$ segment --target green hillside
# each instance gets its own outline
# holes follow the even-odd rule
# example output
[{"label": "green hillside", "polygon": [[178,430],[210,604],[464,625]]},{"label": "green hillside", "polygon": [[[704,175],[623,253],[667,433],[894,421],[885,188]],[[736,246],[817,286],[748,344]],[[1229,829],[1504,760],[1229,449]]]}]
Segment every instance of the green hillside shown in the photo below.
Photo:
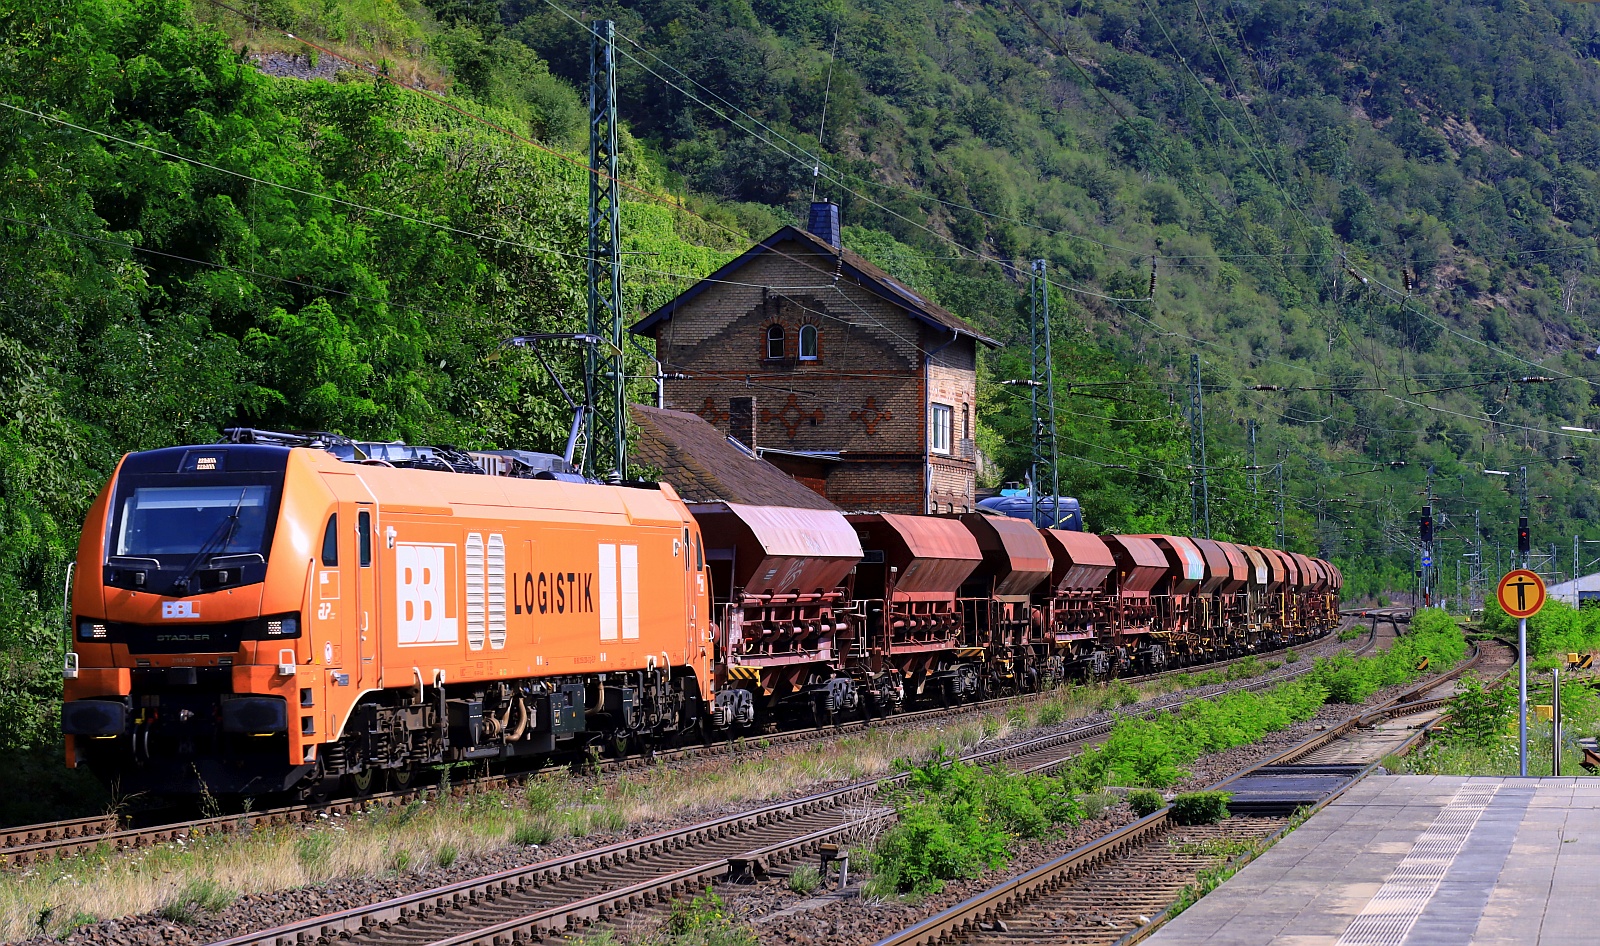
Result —
[{"label": "green hillside", "polygon": [[[1027,375],[1026,261],[1051,261],[1064,490],[1081,496],[1095,529],[1189,531],[1189,430],[1182,418],[1191,354],[1202,357],[1214,535],[1273,542],[1275,471],[1250,483],[1246,422],[1260,424],[1260,467],[1283,452],[1290,545],[1339,557],[1361,594],[1408,587],[1407,537],[1429,466],[1448,521],[1441,559],[1450,578],[1476,510],[1505,546],[1516,501],[1478,471],[1529,465],[1538,543],[1569,543],[1600,510],[1583,472],[1596,441],[1558,429],[1595,423],[1592,355],[1600,335],[1593,218],[1600,167],[1600,20],[1590,7],[1546,0],[1500,5],[1349,0],[1316,8],[1284,3],[944,3],[931,0],[658,0],[586,7],[581,17],[614,17],[621,37],[628,304],[646,310],[803,209],[813,191],[842,203],[850,245],[1011,344],[981,367],[989,383]],[[472,446],[557,447],[568,409],[535,361],[500,346],[507,336],[582,324],[586,33],[562,7],[530,0],[435,0],[421,7],[376,0],[271,0],[247,8],[195,0],[0,0],[0,470],[0,742],[31,745],[53,738],[62,581],[83,512],[123,451],[212,438],[237,422]],[[1014,387],[984,384],[980,433],[992,483],[1019,478],[1027,463],[1028,414]],[[380,71],[337,76],[340,55]]]}]

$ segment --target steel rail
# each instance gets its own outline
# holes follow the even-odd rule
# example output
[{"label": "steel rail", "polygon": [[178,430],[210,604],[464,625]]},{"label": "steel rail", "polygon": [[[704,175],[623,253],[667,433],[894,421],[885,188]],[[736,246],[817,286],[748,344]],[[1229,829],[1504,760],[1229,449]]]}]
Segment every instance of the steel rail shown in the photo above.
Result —
[{"label": "steel rail", "polygon": [[[17,867],[101,849],[123,850],[209,835],[238,832],[261,826],[313,823],[325,815],[351,813],[406,804],[420,798],[438,797],[436,786],[423,786],[354,797],[140,827],[123,827],[115,813],[0,830],[0,866]],[[1032,694],[1007,696],[879,718],[851,720],[830,726],[796,728],[777,733],[726,739],[711,744],[632,754],[625,758],[598,760],[596,767],[600,772],[625,771],[665,762],[751,752],[750,740],[759,740],[762,749],[818,741],[872,728],[897,727],[956,717],[1024,700],[1033,701],[1049,698],[1051,690]],[[1221,669],[1252,658],[1269,658],[1299,646],[1326,643],[1333,630],[1307,640],[1275,650],[1118,679],[1132,685],[1189,672]],[[454,793],[492,791],[512,783],[518,775],[482,776],[451,788]]]},{"label": "steel rail", "polygon": [[[450,944],[454,946],[500,946],[556,934],[648,906],[740,873],[761,871],[811,853],[823,842],[893,818],[893,813],[875,808],[864,818],[841,817],[829,825],[796,824],[796,834],[757,845],[743,839],[756,826],[798,821],[794,812],[815,814],[869,804],[883,787],[904,784],[909,774],[867,780],[791,802],[779,803],[673,831],[457,883],[233,938],[216,946],[314,946],[333,942]],[[1114,721],[1101,721],[1007,746],[965,754],[962,758],[976,765],[1009,764],[1049,755],[1047,762],[1028,766],[1030,771],[1061,764],[1076,754],[1062,751],[1109,732]],[[1276,677],[1239,684],[1237,688],[1261,689],[1311,671],[1308,665]],[[1193,698],[1178,697],[1141,710],[1140,716],[1164,712]],[[617,889],[595,891],[591,877],[633,881]],[[637,879],[620,872],[640,869],[657,860],[663,870]],[[707,848],[698,863],[679,864],[695,848]],[[563,902],[549,903],[558,885],[573,892]],[[1376,639],[1370,636],[1360,650],[1370,649]],[[517,910],[517,902],[529,903],[529,909]]]},{"label": "steel rail", "polygon": [[[1049,862],[1003,882],[879,942],[874,946],[936,946],[960,942],[1015,908],[1048,897],[1105,863],[1136,850],[1172,829],[1169,806]],[[1380,716],[1412,715],[1434,701],[1418,700],[1421,695],[1450,682],[1477,664],[1483,653],[1475,644],[1470,659],[1448,673],[1440,674],[1400,694],[1371,711],[1349,717],[1341,723],[1263,761],[1253,763],[1207,788],[1219,790],[1266,766],[1290,764],[1321,749]],[[1322,802],[1332,801],[1380,763],[1376,759]],[[1165,914],[1140,927],[1151,931],[1165,919]],[[1404,746],[1411,746],[1424,735],[1422,729],[1408,739]],[[1133,942],[1131,933],[1122,942]]]}]

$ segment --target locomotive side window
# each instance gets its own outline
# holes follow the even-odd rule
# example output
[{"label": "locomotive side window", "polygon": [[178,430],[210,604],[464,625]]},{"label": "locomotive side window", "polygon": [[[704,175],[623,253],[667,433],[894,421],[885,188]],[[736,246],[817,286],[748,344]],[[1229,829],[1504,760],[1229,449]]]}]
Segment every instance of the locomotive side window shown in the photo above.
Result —
[{"label": "locomotive side window", "polygon": [[689,528],[685,527],[684,532],[683,546],[684,552],[684,563],[686,571],[690,570],[690,558],[689,551],[691,544],[691,533]]},{"label": "locomotive side window", "polygon": [[364,510],[358,513],[358,527],[359,565],[366,568],[372,564],[371,514]]},{"label": "locomotive side window", "polygon": [[337,513],[329,516],[324,535],[321,554],[321,565],[329,567],[338,566],[337,527]]},{"label": "locomotive side window", "polygon": [[694,547],[694,553],[696,565],[696,570],[704,570],[704,559],[701,544],[698,536],[696,536],[693,543]]}]

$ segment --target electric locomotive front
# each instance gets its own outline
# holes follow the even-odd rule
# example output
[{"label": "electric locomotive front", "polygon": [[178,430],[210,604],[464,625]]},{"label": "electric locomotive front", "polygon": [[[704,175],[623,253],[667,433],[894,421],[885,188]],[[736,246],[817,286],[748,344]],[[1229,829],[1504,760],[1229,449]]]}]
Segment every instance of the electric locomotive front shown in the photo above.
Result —
[{"label": "electric locomotive front", "polygon": [[93,504],[81,536],[72,595],[73,647],[67,671],[62,720],[68,766],[86,764],[124,789],[193,792],[204,786],[249,793],[283,790],[290,783],[296,679],[277,671],[299,664],[309,590],[304,562],[313,554],[315,538],[307,528],[281,527],[304,501],[304,472],[291,469],[291,450],[270,445],[175,447],[126,455]]},{"label": "electric locomotive front", "polygon": [[380,774],[404,785],[421,766],[452,761],[575,752],[621,738],[660,739],[697,726],[710,695],[710,598],[699,529],[670,486],[604,486],[545,471],[526,476],[527,458],[271,434],[279,443],[232,443],[129,454],[93,505],[83,532],[72,596],[74,627],[62,719],[68,766],[87,765],[123,789],[163,793],[268,794],[286,789],[369,791]]}]

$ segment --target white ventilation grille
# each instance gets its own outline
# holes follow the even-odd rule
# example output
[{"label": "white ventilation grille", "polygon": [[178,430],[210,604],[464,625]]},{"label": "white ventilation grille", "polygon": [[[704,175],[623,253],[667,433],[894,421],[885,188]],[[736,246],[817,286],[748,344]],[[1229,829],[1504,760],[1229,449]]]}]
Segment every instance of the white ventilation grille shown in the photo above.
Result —
[{"label": "white ventilation grille", "polygon": [[600,641],[616,641],[619,635],[618,620],[617,571],[617,548],[615,544],[603,543],[598,546],[598,577],[600,589],[599,615],[600,619]]},{"label": "white ventilation grille", "polygon": [[622,637],[626,640],[638,640],[639,632],[638,545],[624,545],[620,547],[621,557],[621,603]]},{"label": "white ventilation grille", "polygon": [[[482,534],[468,533],[465,554],[467,635],[470,650],[480,650],[484,647],[486,622],[485,579],[485,551]],[[503,557],[502,553],[502,628],[503,624]]]},{"label": "white ventilation grille", "polygon": [[1339,946],[1400,946],[1434,895],[1446,873],[1464,847],[1470,834],[1498,791],[1498,785],[1467,783],[1460,788],[1340,939]]},{"label": "white ventilation grille", "polygon": [[502,534],[491,534],[488,541],[487,564],[487,619],[490,647],[499,650],[505,646],[507,625],[506,590],[506,561],[504,541]]}]

